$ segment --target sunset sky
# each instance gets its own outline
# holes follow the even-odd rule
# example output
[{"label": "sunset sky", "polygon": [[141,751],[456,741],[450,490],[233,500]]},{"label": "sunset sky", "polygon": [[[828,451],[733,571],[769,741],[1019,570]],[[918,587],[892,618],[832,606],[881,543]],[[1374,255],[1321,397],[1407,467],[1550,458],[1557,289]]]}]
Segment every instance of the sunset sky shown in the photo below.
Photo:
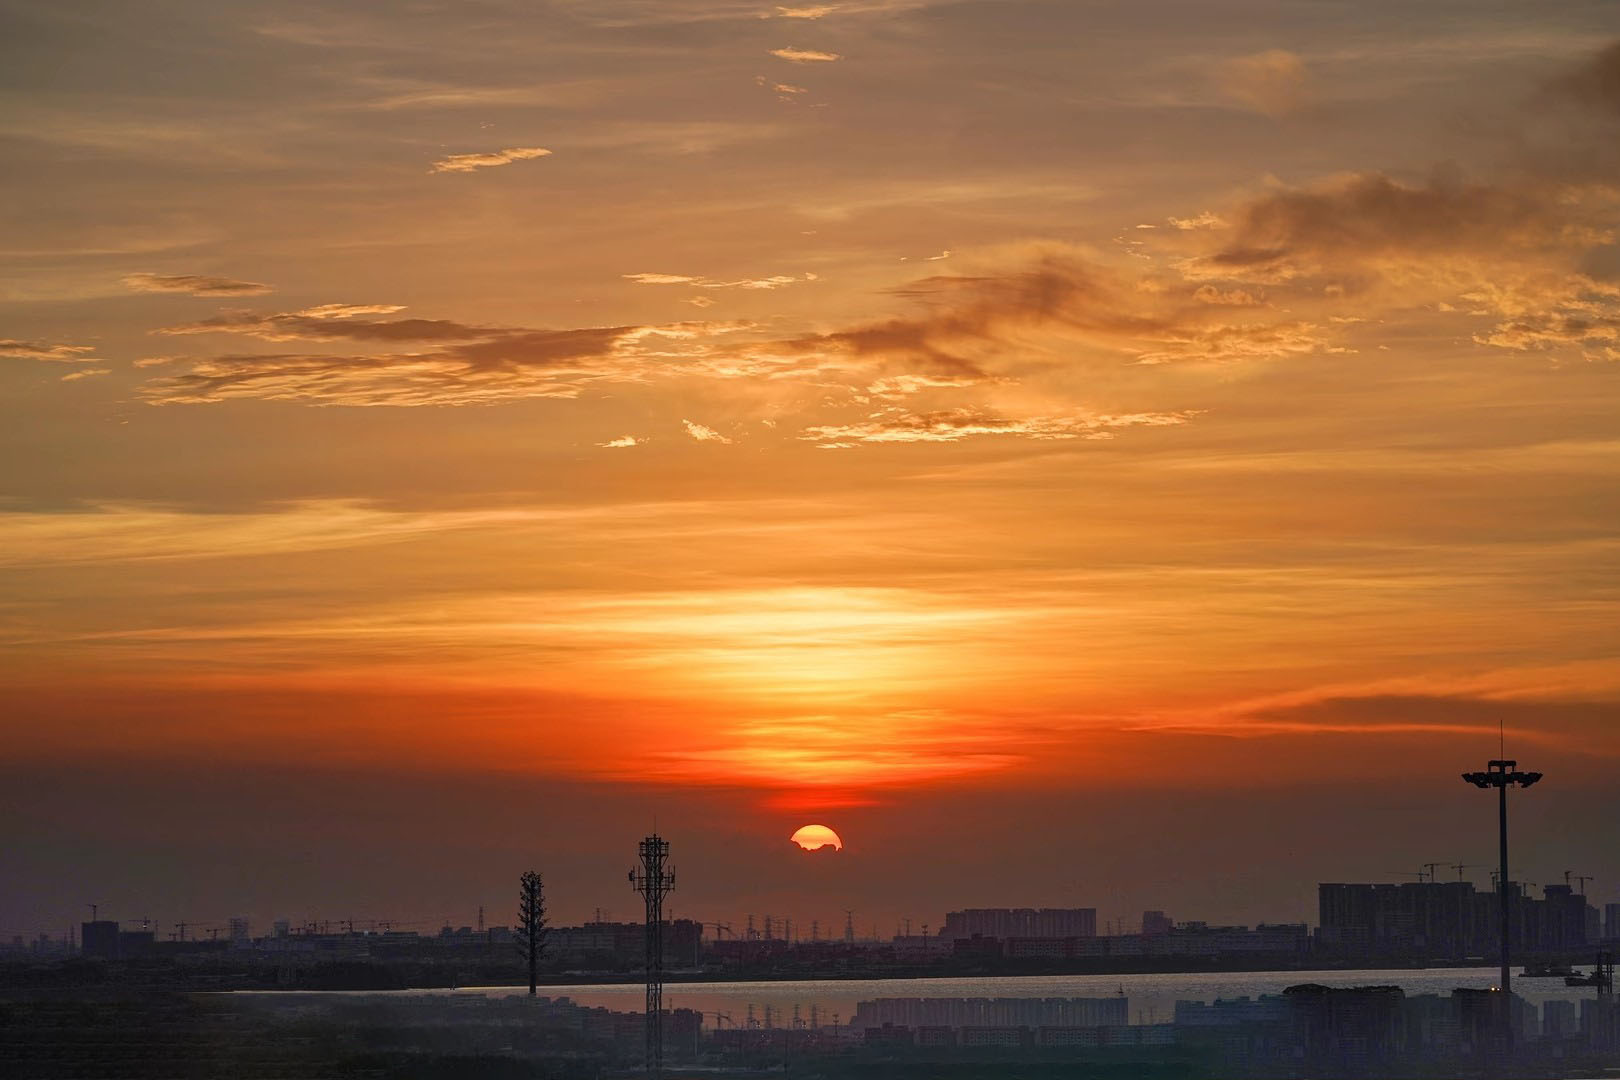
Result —
[{"label": "sunset sky", "polygon": [[[374,918],[505,922],[522,869],[545,871],[556,921],[637,913],[622,873],[656,819],[680,872],[675,912],[741,923],[744,913],[920,925],[957,906],[1098,906],[1100,922],[1154,908],[1208,921],[1314,920],[1317,880],[1387,880],[1426,861],[1490,862],[1493,807],[1456,775],[1506,750],[1548,781],[1519,797],[1518,875],[1541,884],[1592,873],[1596,901],[1620,892],[1620,9],[1613,3],[853,0],[783,6],[749,0],[0,0],[0,931],[63,927],[96,902],[119,919]],[[808,856],[787,841],[807,821],[834,827],[845,850]]]}]

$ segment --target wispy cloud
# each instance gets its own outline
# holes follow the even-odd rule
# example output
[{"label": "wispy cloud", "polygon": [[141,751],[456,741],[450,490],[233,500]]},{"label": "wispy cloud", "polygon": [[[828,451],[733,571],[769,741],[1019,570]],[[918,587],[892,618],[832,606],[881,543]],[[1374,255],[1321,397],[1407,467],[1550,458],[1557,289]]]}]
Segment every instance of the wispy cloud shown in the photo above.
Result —
[{"label": "wispy cloud", "polygon": [[607,448],[629,448],[639,445],[639,441],[634,436],[626,435],[597,444],[599,446]]},{"label": "wispy cloud", "polygon": [[1308,95],[1308,73],[1304,61],[1297,54],[1275,49],[1233,59],[1223,64],[1217,74],[1222,91],[1231,99],[1256,111],[1269,115],[1281,115],[1294,111],[1306,103]]},{"label": "wispy cloud", "polygon": [[1185,218],[1169,217],[1168,221],[1174,228],[1184,231],[1223,228],[1229,223],[1211,211],[1205,210],[1198,214]]},{"label": "wispy cloud", "polygon": [[697,288],[714,289],[738,288],[748,290],[771,290],[778,289],[797,283],[810,282],[818,280],[817,274],[807,273],[800,275],[778,275],[761,278],[748,278],[728,280],[716,280],[694,276],[659,273],[637,273],[621,275],[627,279],[643,285],[684,285]]},{"label": "wispy cloud", "polygon": [[536,159],[552,154],[551,150],[539,147],[516,147],[495,151],[451,155],[433,162],[430,173],[465,173],[487,168],[503,166],[519,161]]},{"label": "wispy cloud", "polygon": [[138,292],[163,293],[178,293],[204,297],[261,295],[273,292],[273,287],[263,283],[220,277],[196,275],[161,275],[149,273],[137,273],[124,276],[121,282],[127,287]]},{"label": "wispy cloud", "polygon": [[944,389],[958,389],[979,386],[993,379],[973,375],[907,374],[880,377],[865,388],[865,393],[877,398],[898,399],[929,390]]},{"label": "wispy cloud", "polygon": [[510,329],[472,326],[448,320],[426,319],[370,320],[357,318],[359,310],[350,310],[343,314],[321,309],[309,309],[301,312],[264,314],[250,311],[235,311],[202,320],[159,328],[155,333],[170,336],[225,334],[249,336],[269,341],[321,341],[352,340],[401,342],[488,339],[512,333]]},{"label": "wispy cloud", "polygon": [[845,425],[824,425],[807,428],[800,437],[826,448],[843,448],[859,443],[953,442],[980,436],[1010,436],[1040,440],[1111,439],[1115,428],[1178,425],[1188,422],[1194,413],[1149,413],[1120,416],[1073,417],[1051,416],[1011,417],[965,408],[917,414],[896,409],[876,413],[863,422]]},{"label": "wispy cloud", "polygon": [[392,314],[405,309],[403,305],[382,304],[364,305],[340,304],[325,304],[304,309],[293,314],[309,318],[330,319],[346,319],[362,315],[381,314]]},{"label": "wispy cloud", "polygon": [[932,374],[983,377],[994,373],[998,355],[1032,332],[1077,337],[1143,363],[1162,363],[1173,359],[1219,363],[1280,358],[1332,347],[1329,335],[1314,324],[1299,319],[1281,319],[1261,306],[1209,302],[1219,294],[1197,294],[1206,282],[1122,271],[1064,252],[1046,254],[1021,267],[977,275],[940,275],[916,281],[896,292],[923,305],[923,313],[798,339],[790,345],[807,352],[830,350],[860,356],[886,357]]},{"label": "wispy cloud", "polygon": [[55,343],[33,342],[14,339],[0,339],[0,357],[7,357],[66,363],[88,362],[98,359],[92,355],[95,351],[95,347]]},{"label": "wispy cloud", "polygon": [[141,397],[154,404],[199,404],[241,398],[304,402],[308,404],[397,406],[466,405],[537,397],[572,398],[593,383],[642,381],[686,375],[733,379],[795,364],[794,358],[727,348],[723,342],[749,325],[735,322],[691,322],[649,326],[619,326],[548,329],[473,326],[448,320],[385,320],[318,318],[297,314],[234,313],[158,331],[170,335],[234,334],[281,342],[353,342],[379,351],[344,352],[238,353],[191,360],[189,370],[159,377],[141,387]]},{"label": "wispy cloud", "polygon": [[103,368],[91,368],[89,369],[78,369],[62,376],[60,381],[67,382],[76,381],[92,377],[108,375],[111,369]]},{"label": "wispy cloud", "polygon": [[730,444],[732,440],[711,427],[688,420],[683,419],[683,424],[687,433],[692,439],[702,442],[715,442],[725,444]]},{"label": "wispy cloud", "polygon": [[770,54],[784,60],[794,63],[822,63],[838,61],[843,58],[840,54],[822,51],[801,49],[792,47],[785,47],[771,50]]}]

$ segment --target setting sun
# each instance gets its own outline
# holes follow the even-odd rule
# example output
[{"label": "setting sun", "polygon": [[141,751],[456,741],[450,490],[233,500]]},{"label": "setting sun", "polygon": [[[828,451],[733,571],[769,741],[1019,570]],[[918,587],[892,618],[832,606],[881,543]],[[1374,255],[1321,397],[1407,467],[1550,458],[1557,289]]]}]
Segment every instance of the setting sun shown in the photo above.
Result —
[{"label": "setting sun", "polygon": [[800,828],[790,837],[791,841],[807,851],[816,851],[830,845],[837,851],[842,851],[843,842],[837,833],[826,825],[810,824]]}]

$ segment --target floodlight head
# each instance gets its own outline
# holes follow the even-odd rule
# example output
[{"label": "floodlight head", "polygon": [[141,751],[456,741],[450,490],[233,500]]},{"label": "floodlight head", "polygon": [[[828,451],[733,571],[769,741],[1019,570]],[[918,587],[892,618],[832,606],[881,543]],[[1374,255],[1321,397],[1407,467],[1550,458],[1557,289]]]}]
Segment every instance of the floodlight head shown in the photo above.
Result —
[{"label": "floodlight head", "polygon": [[1491,774],[1484,772],[1470,772],[1461,774],[1464,780],[1482,789],[1492,786]]},{"label": "floodlight head", "polygon": [[1514,773],[1514,779],[1518,781],[1520,785],[1527,788],[1542,779],[1543,774],[1539,772]]}]

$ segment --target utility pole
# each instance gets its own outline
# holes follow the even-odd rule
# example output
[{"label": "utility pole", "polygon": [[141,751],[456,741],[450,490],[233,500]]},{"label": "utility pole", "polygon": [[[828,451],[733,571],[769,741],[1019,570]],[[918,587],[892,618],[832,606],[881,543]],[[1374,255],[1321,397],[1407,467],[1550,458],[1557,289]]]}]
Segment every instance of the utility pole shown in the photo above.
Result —
[{"label": "utility pole", "polygon": [[546,917],[542,876],[534,871],[528,871],[520,876],[520,905],[518,915],[518,945],[526,955],[529,978],[529,993],[531,997],[536,996],[539,963],[547,934]]},{"label": "utility pole", "polygon": [[629,872],[629,880],[634,890],[642,894],[645,901],[646,934],[645,1060],[647,1075],[655,1080],[661,1079],[663,1053],[662,1020],[663,942],[662,937],[663,901],[675,884],[675,873],[668,865],[670,843],[653,833],[639,843],[641,866]]},{"label": "utility pole", "polygon": [[1512,922],[1511,902],[1513,889],[1509,876],[1507,789],[1515,785],[1527,788],[1543,778],[1542,772],[1517,772],[1515,760],[1489,760],[1487,771],[1462,773],[1463,780],[1482,789],[1496,787],[1499,795],[1499,863],[1498,892],[1501,932],[1500,955],[1500,989],[1503,996],[1503,1027],[1509,1051],[1513,1048],[1514,1036],[1512,1028],[1512,999],[1510,983],[1510,934]]}]

